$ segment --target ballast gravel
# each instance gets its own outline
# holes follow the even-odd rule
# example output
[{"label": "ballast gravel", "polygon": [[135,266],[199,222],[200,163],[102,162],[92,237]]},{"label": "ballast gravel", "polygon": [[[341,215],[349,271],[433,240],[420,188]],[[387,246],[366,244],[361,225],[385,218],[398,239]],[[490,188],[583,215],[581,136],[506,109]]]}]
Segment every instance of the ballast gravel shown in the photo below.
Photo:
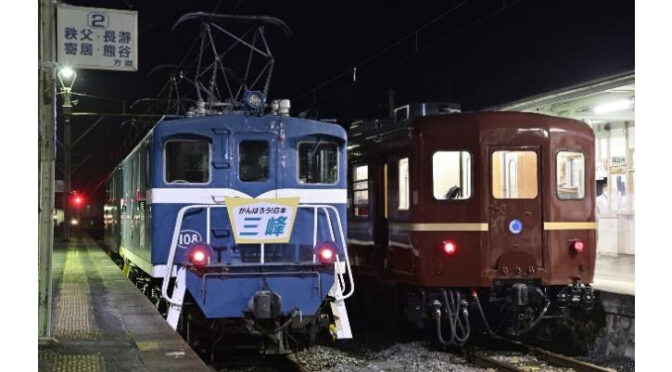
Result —
[{"label": "ballast gravel", "polygon": [[486,369],[467,364],[466,360],[452,354],[431,349],[428,344],[421,342],[409,342],[396,344],[378,351],[346,351],[334,347],[319,345],[309,349],[296,353],[297,359],[303,367],[312,372],[400,372],[404,371],[435,372],[445,371],[452,372],[472,372],[494,371],[490,369]]}]

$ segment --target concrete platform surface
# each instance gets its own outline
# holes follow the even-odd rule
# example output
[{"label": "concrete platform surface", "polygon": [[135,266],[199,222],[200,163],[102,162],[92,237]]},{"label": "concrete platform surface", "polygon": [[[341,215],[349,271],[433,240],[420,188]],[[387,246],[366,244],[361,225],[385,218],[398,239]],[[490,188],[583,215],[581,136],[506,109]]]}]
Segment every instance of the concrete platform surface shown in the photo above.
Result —
[{"label": "concrete platform surface", "polygon": [[53,277],[52,334],[56,341],[39,346],[39,371],[211,371],[178,334],[170,327],[148,299],[124,276],[119,268],[93,240],[84,236],[76,236],[67,244],[55,244],[54,251]]},{"label": "concrete platform surface", "polygon": [[593,288],[600,291],[635,296],[635,256],[628,254],[602,254],[598,252],[596,263],[596,269]]}]

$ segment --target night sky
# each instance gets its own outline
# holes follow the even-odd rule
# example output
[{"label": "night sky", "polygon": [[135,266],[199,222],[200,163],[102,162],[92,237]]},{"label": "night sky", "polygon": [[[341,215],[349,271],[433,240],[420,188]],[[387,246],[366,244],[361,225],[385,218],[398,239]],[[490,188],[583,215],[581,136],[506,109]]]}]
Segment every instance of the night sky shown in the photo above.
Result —
[{"label": "night sky", "polygon": [[[587,1],[487,1],[481,0],[463,1],[325,1],[215,0],[209,1],[143,0],[68,1],[73,5],[137,10],[139,14],[139,69],[138,73],[80,70],[73,91],[130,103],[142,97],[155,97],[165,82],[165,74],[146,75],[158,64],[178,64],[197,35],[196,24],[171,31],[173,23],[183,14],[196,11],[252,15],[269,15],[283,19],[294,33],[290,38],[273,29],[268,29],[269,42],[276,61],[269,98],[293,98],[293,115],[298,109],[315,108],[323,118],[336,118],[343,124],[354,118],[384,116],[387,111],[387,89],[395,89],[397,105],[421,101],[447,101],[460,103],[464,110],[476,110],[598,78],[634,70],[634,1],[595,0]],[[132,124],[107,118],[73,149],[73,164],[94,153],[73,176],[73,187],[89,193],[130,149],[123,145],[132,130]],[[121,102],[81,97],[74,111],[119,112],[122,106]],[[418,35],[419,53],[415,54],[415,37],[409,38],[367,63],[360,65],[362,61],[422,27],[456,5],[458,9],[422,30]],[[72,137],[76,138],[95,120],[91,118],[74,118]],[[297,100],[298,96],[311,90],[321,83],[342,73],[341,77],[316,92],[317,103],[313,105],[312,94]],[[351,69],[357,65],[357,82],[353,85]],[[147,127],[136,127],[141,133]]]}]

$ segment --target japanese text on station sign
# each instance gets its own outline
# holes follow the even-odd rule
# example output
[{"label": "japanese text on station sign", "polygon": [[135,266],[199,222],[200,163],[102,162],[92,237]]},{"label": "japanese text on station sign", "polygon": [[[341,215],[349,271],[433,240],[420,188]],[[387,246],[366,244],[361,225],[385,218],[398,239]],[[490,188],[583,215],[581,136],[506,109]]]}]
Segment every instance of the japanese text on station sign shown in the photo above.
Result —
[{"label": "japanese text on station sign", "polygon": [[138,71],[137,12],[112,9],[103,9],[71,6],[64,4],[58,4],[58,28],[57,32],[58,58],[58,64],[81,68],[115,70],[126,71]]},{"label": "japanese text on station sign", "polygon": [[228,213],[234,232],[234,238],[237,244],[272,243],[285,243],[289,242],[299,201],[299,198],[258,199],[238,198],[225,198]]}]

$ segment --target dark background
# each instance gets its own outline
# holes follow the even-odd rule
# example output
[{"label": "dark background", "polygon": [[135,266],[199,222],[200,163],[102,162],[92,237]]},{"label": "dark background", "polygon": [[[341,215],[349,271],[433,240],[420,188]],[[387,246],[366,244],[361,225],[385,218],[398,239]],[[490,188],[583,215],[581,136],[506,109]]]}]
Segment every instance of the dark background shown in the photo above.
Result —
[{"label": "dark background", "polygon": [[[447,101],[460,103],[464,110],[478,110],[586,81],[634,70],[634,1],[549,1],[537,0],[511,1],[494,0],[450,1],[323,1],[219,0],[205,1],[149,0],[107,0],[103,1],[67,1],[72,5],[138,10],[139,14],[139,71],[135,73],[80,70],[73,91],[107,98],[112,100],[81,97],[74,111],[119,112],[123,101],[129,103],[144,97],[155,97],[165,82],[165,75],[146,75],[156,64],[178,64],[197,35],[197,26],[184,26],[171,33],[172,24],[183,14],[196,11],[253,15],[270,15],[283,19],[294,33],[290,38],[270,28],[267,33],[276,62],[269,98],[292,98],[293,113],[315,107],[323,118],[336,118],[343,124],[354,118],[385,116],[387,111],[387,90],[395,89],[397,105],[421,101]],[[150,127],[108,117],[73,149],[73,164],[93,154],[73,175],[73,188],[90,194],[126,154],[133,142]],[[408,38],[366,64],[361,62],[415,31],[458,4],[458,9],[423,29],[418,35],[419,53],[415,54],[415,37]],[[73,138],[82,133],[96,118],[73,118]],[[343,76],[315,92],[302,97],[321,83],[340,74]],[[357,82],[353,84],[351,69],[357,65]]]}]

